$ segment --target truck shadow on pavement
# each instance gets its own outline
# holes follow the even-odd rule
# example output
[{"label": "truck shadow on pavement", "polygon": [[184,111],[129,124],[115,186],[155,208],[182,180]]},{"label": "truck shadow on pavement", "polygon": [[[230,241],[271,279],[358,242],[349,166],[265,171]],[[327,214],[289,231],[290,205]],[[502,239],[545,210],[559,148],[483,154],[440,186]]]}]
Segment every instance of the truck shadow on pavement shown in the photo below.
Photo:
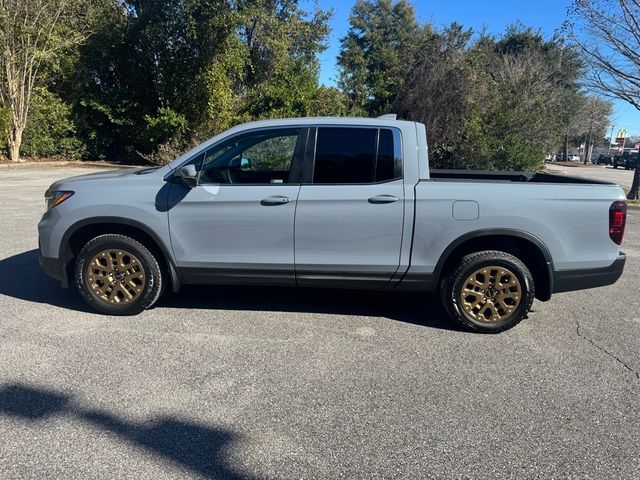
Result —
[{"label": "truck shadow on pavement", "polygon": [[157,308],[192,308],[243,311],[291,312],[377,317],[382,317],[401,322],[438,329],[458,331],[457,325],[449,318],[436,295],[417,293],[382,291],[366,291],[318,288],[249,286],[184,286],[179,293],[166,292],[157,304]]},{"label": "truck shadow on pavement", "polygon": [[[310,288],[251,286],[184,286],[177,295],[167,290],[155,308],[185,308],[312,313],[380,317],[384,317],[401,322],[445,330],[458,330],[457,326],[448,317],[436,296],[428,294],[380,291],[335,290]],[[30,302],[41,303],[83,312],[92,311],[81,299],[73,286],[66,290],[43,272],[38,263],[38,250],[31,250],[0,260],[0,294]]]},{"label": "truck shadow on pavement", "polygon": [[223,454],[225,448],[239,439],[238,435],[225,430],[168,417],[160,417],[144,423],[136,423],[120,418],[104,410],[87,408],[74,404],[72,397],[63,393],[19,383],[11,383],[0,386],[0,414],[9,417],[32,422],[41,422],[53,417],[63,417],[109,433],[129,444],[143,448],[162,459],[165,459],[209,479],[239,479],[248,477],[235,472],[227,463]]},{"label": "truck shadow on pavement", "polygon": [[75,310],[88,312],[91,310],[84,303],[74,289],[63,289],[57,281],[47,276],[42,270],[38,262],[38,250],[34,249],[0,260],[0,294],[31,302],[42,303]]}]

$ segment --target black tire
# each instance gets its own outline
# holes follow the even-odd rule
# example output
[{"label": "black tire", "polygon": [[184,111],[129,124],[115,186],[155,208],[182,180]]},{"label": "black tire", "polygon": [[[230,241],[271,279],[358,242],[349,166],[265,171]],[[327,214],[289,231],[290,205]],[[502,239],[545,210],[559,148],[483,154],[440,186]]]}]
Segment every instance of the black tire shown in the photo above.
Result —
[{"label": "black tire", "polygon": [[[154,305],[164,291],[164,285],[162,271],[157,259],[143,244],[127,236],[116,234],[105,234],[94,238],[85,244],[77,256],[75,262],[74,277],[77,288],[84,301],[92,308],[100,313],[112,315],[134,315],[138,314]],[[100,299],[91,287],[87,274],[90,263],[99,253],[110,249],[121,249],[133,255],[142,269],[144,280],[139,282],[140,291],[133,299],[121,302],[107,303],[107,300]]]},{"label": "black tire", "polygon": [[[471,331],[483,333],[498,333],[510,329],[526,317],[532,305],[535,294],[535,288],[533,278],[527,266],[515,256],[501,251],[482,251],[469,254],[463,257],[442,282],[440,292],[443,305],[451,317],[465,328]],[[505,320],[489,321],[482,321],[472,318],[465,311],[462,304],[462,293],[467,280],[477,271],[490,266],[502,267],[513,273],[519,283],[519,302],[511,314],[505,314]]]}]

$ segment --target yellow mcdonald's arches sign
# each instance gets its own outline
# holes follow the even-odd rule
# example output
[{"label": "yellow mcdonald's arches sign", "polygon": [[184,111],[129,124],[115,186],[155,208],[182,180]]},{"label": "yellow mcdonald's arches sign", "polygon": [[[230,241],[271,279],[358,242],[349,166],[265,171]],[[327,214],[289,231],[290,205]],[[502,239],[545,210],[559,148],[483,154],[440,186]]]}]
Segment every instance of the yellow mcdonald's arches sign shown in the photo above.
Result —
[{"label": "yellow mcdonald's arches sign", "polygon": [[626,129],[620,129],[617,134],[616,137],[617,138],[626,138],[627,134],[627,133]]}]

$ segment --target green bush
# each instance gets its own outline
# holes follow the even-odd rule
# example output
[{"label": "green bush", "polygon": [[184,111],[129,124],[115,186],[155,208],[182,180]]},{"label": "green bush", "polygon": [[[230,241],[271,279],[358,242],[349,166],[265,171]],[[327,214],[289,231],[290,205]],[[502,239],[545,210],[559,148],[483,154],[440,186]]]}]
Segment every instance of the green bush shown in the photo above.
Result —
[{"label": "green bush", "polygon": [[0,150],[5,151],[7,146],[7,135],[9,131],[11,124],[11,115],[9,109],[2,107],[0,109]]},{"label": "green bush", "polygon": [[71,107],[54,94],[43,87],[34,89],[31,99],[31,107],[27,126],[24,133],[21,151],[24,156],[60,157],[81,158],[85,151],[83,143],[78,137],[76,126],[71,114]]}]

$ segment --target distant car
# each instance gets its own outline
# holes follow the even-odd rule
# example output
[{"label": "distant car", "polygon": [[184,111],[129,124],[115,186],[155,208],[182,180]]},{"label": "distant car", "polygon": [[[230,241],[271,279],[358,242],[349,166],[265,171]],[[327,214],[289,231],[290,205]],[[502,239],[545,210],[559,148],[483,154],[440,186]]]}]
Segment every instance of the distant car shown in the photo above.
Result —
[{"label": "distant car", "polygon": [[555,160],[558,161],[562,161],[563,159],[563,154],[559,153],[555,155]]},{"label": "distant car", "polygon": [[627,170],[636,168],[638,157],[638,153],[624,152],[622,155],[614,156],[613,163],[613,168],[616,169],[619,167],[623,167]]},{"label": "distant car", "polygon": [[609,155],[601,154],[594,163],[598,165],[603,164],[607,165],[611,165],[613,160],[611,155]]}]

